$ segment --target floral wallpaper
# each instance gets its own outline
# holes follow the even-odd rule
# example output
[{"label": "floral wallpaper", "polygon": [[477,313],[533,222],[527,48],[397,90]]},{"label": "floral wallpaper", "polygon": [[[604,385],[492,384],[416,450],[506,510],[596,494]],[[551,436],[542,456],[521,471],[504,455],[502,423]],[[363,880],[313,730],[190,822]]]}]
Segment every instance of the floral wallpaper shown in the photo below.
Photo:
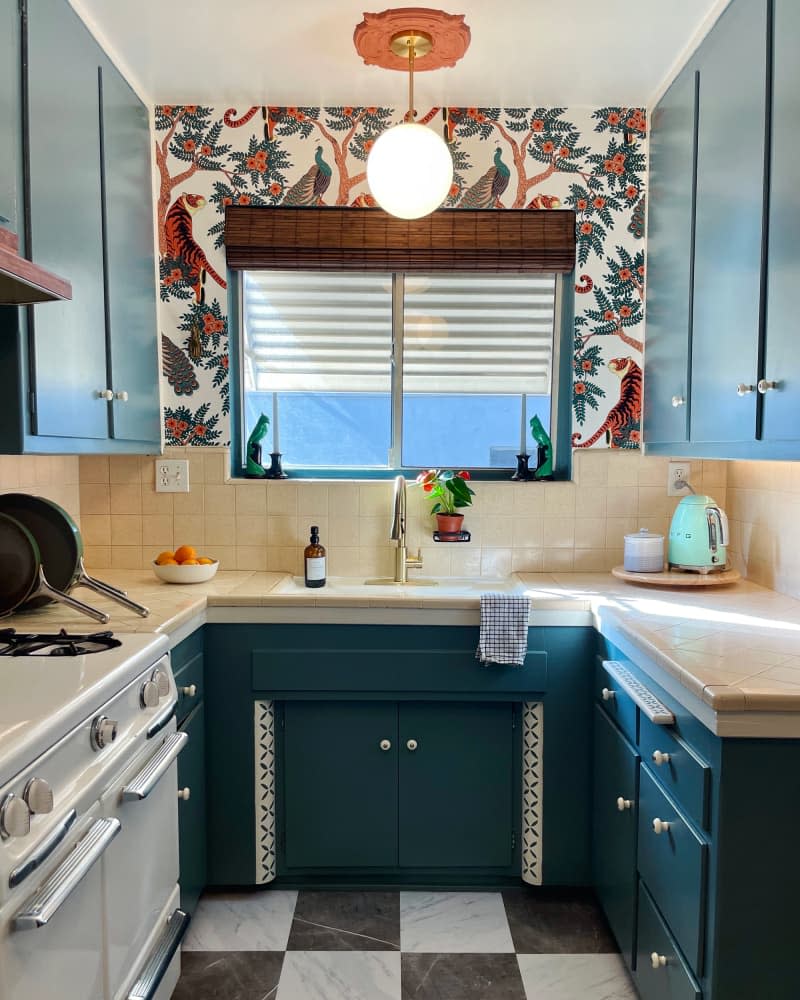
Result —
[{"label": "floral wallpaper", "polygon": [[[402,119],[402,110],[378,107],[304,107],[256,106],[244,109],[161,105],[155,109],[163,389],[165,438],[169,445],[228,445],[230,438],[228,311],[223,240],[224,208],[228,204],[373,206],[364,171],[369,150],[379,133]],[[540,212],[566,206],[576,211],[575,320],[572,399],[574,447],[638,448],[640,439],[644,290],[644,237],[646,186],[646,117],[639,108],[449,108],[433,108],[420,121],[441,131],[451,146],[455,171],[446,208],[524,208]]]}]

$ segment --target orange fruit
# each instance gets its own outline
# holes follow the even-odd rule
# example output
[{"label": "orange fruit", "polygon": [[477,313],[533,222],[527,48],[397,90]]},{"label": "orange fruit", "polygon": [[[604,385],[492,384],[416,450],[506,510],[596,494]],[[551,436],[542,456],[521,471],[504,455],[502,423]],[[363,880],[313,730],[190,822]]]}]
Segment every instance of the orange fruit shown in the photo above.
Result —
[{"label": "orange fruit", "polygon": [[177,561],[173,558],[170,558],[158,561],[158,565],[178,565]]},{"label": "orange fruit", "polygon": [[199,560],[192,558],[184,559],[180,565],[199,565]]},{"label": "orange fruit", "polygon": [[209,565],[213,564],[214,560],[210,558],[206,557],[199,557],[197,563],[203,565]]},{"label": "orange fruit", "polygon": [[194,560],[198,557],[195,548],[189,545],[182,545],[174,552],[174,557],[178,563],[182,564],[189,560]]},{"label": "orange fruit", "polygon": [[155,562],[158,565],[163,565],[167,563],[175,562],[175,554],[170,551],[163,551],[156,557]]}]

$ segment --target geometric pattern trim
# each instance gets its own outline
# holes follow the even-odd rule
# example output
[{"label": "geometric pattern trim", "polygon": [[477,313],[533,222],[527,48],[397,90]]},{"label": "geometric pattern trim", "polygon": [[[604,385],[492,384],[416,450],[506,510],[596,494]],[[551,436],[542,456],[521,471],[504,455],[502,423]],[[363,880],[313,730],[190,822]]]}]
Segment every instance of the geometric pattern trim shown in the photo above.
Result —
[{"label": "geometric pattern trim", "polygon": [[522,734],[522,838],[521,877],[527,884],[538,885],[542,884],[542,860],[543,758],[543,706],[541,702],[524,702],[523,707]]},{"label": "geometric pattern trim", "polygon": [[256,884],[266,884],[276,878],[276,812],[275,779],[275,729],[274,704],[271,700],[255,701],[255,809],[256,831]]},{"label": "geometric pattern trim", "polygon": [[602,662],[607,671],[620,685],[632,699],[645,713],[651,722],[660,725],[672,725],[675,721],[674,714],[620,662],[612,660]]}]

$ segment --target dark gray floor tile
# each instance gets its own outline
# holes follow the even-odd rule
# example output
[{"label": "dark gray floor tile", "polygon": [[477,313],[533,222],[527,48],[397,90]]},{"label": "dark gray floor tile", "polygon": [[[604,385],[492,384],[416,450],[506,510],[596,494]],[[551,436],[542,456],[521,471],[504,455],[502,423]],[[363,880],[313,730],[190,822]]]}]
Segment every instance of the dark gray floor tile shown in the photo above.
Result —
[{"label": "dark gray floor tile", "polygon": [[287,951],[331,951],[342,950],[365,951],[400,950],[400,892],[364,891],[299,891],[288,942]]},{"label": "dark gray floor tile", "polygon": [[402,953],[401,961],[402,1000],[525,1000],[525,994],[516,954],[452,954]]},{"label": "dark gray floor tile", "polygon": [[588,954],[616,952],[618,949],[598,904],[591,893],[577,890],[517,889],[503,891],[503,900],[516,952],[520,954]]},{"label": "dark gray floor tile", "polygon": [[181,956],[181,976],[171,1000],[270,1000],[276,994],[284,957],[284,952],[192,952],[184,951]]}]

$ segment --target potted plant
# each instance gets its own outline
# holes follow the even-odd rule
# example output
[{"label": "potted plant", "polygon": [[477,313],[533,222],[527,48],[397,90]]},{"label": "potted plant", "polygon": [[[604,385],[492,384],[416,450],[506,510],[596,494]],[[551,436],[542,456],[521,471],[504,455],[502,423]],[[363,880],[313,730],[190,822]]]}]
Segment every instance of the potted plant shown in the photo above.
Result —
[{"label": "potted plant", "polygon": [[428,495],[432,502],[431,513],[436,515],[438,531],[446,533],[456,533],[462,530],[463,515],[456,510],[471,505],[474,492],[467,483],[471,475],[466,471],[455,472],[451,470],[428,470],[419,474],[416,481]]}]

